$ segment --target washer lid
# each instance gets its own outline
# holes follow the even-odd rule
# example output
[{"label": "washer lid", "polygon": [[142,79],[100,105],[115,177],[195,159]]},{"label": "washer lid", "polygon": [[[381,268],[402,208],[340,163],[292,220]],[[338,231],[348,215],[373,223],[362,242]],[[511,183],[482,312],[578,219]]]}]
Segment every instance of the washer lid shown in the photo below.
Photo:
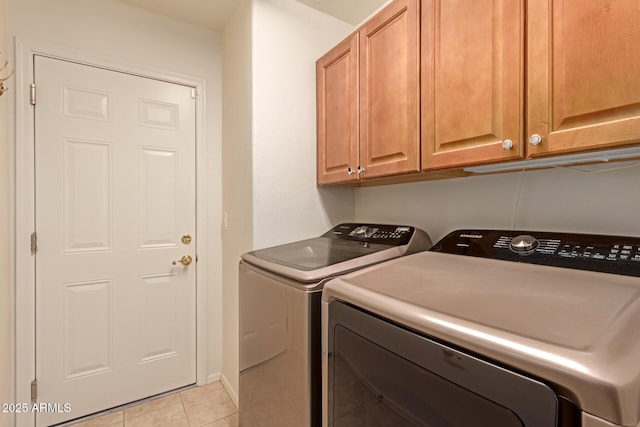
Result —
[{"label": "washer lid", "polygon": [[357,269],[412,253],[429,249],[432,245],[429,236],[422,230],[409,226],[387,225],[364,225],[346,222],[335,227],[322,236],[249,252],[242,255],[242,259],[251,264],[276,274],[305,283],[318,282],[326,278],[346,273]]},{"label": "washer lid", "polygon": [[255,257],[269,262],[303,271],[311,271],[341,263],[390,248],[392,246],[365,242],[357,242],[319,237],[250,252]]},{"label": "washer lid", "polygon": [[319,281],[325,278],[345,273],[364,266],[401,256],[403,252],[402,247],[397,247],[379,244],[318,237],[254,251],[243,254],[242,259],[249,263],[274,273],[296,280],[307,283]]}]

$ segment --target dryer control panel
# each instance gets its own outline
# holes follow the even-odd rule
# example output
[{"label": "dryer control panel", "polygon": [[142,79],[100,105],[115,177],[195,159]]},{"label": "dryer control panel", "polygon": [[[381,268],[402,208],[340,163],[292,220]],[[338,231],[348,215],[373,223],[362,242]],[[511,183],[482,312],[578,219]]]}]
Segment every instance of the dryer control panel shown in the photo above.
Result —
[{"label": "dryer control panel", "polygon": [[414,227],[408,226],[377,224],[368,224],[344,223],[334,227],[322,236],[323,237],[379,244],[391,246],[399,246],[407,244],[413,235],[415,230]]},{"label": "dryer control panel", "polygon": [[497,230],[458,230],[447,235],[434,246],[430,251],[528,263],[618,274],[640,277],[640,238],[636,237],[548,232]]}]

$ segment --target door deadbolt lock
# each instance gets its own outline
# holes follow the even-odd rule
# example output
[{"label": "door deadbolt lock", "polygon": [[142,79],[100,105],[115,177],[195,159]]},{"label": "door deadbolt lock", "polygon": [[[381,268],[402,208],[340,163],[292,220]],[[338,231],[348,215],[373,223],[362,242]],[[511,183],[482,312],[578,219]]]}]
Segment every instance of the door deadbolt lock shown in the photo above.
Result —
[{"label": "door deadbolt lock", "polygon": [[190,255],[186,255],[181,258],[182,259],[175,261],[175,259],[172,263],[172,265],[177,265],[178,262],[184,266],[187,266],[191,264],[193,260],[191,256]]},{"label": "door deadbolt lock", "polygon": [[192,238],[190,234],[184,234],[181,238],[181,242],[186,245],[190,244],[192,240]]}]

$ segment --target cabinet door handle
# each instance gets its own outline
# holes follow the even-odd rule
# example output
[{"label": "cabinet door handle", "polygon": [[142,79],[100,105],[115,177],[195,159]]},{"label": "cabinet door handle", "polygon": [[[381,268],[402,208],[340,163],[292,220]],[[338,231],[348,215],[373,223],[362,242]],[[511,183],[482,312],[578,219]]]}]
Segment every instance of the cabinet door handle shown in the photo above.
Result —
[{"label": "cabinet door handle", "polygon": [[357,168],[358,175],[359,174],[363,174],[361,173],[365,172],[365,168],[363,168],[363,167],[359,165]]},{"label": "cabinet door handle", "polygon": [[351,168],[349,167],[347,170],[348,175],[352,175],[356,172]]},{"label": "cabinet door handle", "polygon": [[509,139],[507,139],[502,142],[502,148],[505,150],[511,150],[513,147],[513,141]]},{"label": "cabinet door handle", "polygon": [[539,145],[542,141],[542,137],[541,136],[537,134],[534,134],[530,136],[529,140],[529,144],[535,146]]}]

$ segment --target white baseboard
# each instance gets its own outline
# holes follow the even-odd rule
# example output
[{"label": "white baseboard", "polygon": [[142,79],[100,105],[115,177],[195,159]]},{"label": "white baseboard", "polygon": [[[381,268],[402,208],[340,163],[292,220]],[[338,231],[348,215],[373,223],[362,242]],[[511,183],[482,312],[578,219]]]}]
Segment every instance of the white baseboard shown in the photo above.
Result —
[{"label": "white baseboard", "polygon": [[216,373],[208,376],[207,376],[206,380],[206,384],[210,384],[217,381],[220,381],[221,377],[220,373]]},{"label": "white baseboard", "polygon": [[237,391],[232,388],[229,382],[224,375],[217,374],[223,386],[227,392],[229,396],[237,408],[239,408],[239,400],[238,396]]}]

